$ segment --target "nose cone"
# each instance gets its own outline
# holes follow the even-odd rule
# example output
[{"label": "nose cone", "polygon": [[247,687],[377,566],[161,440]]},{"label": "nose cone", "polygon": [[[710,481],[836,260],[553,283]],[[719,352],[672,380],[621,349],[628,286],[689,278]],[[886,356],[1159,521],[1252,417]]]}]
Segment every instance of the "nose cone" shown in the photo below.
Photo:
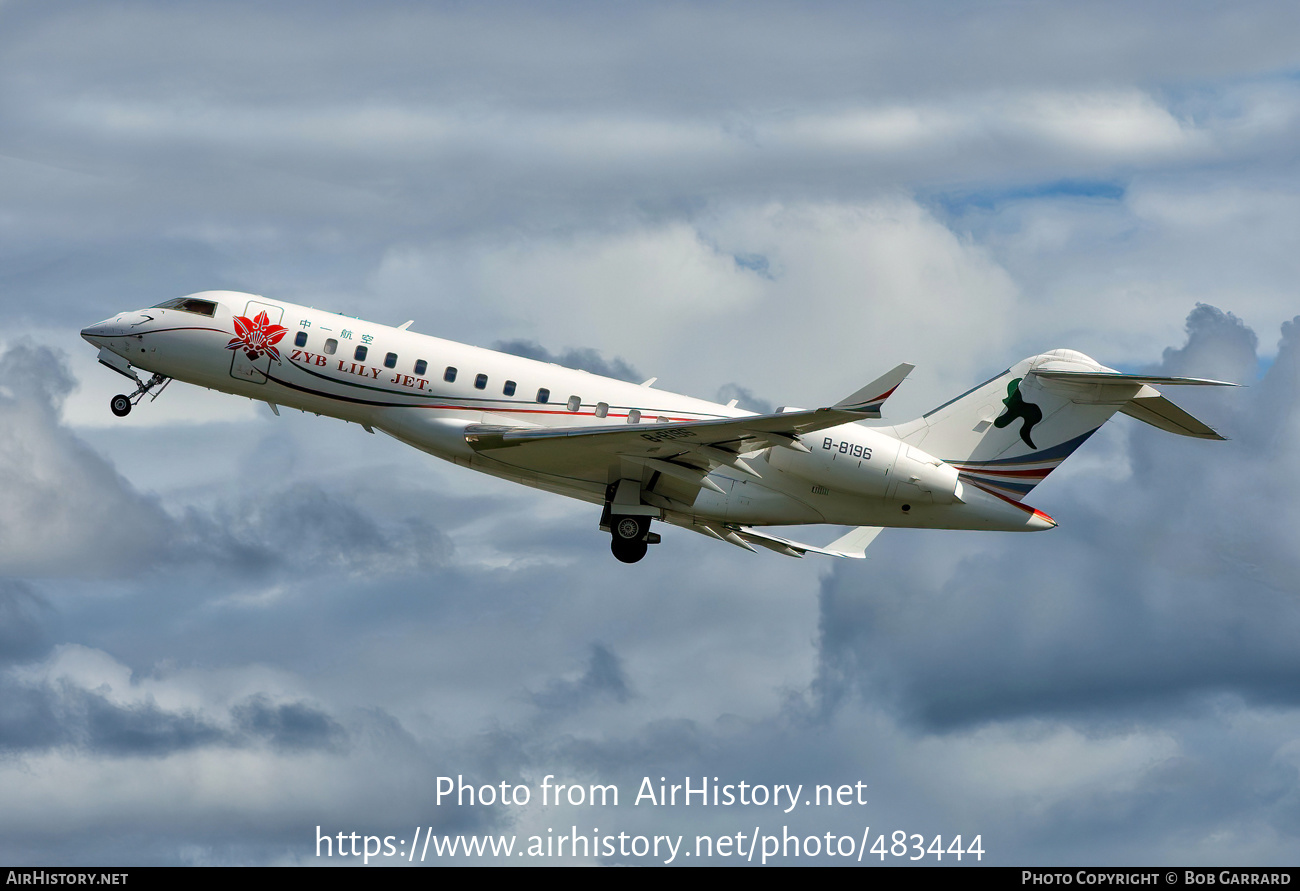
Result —
[{"label": "nose cone", "polygon": [[103,348],[109,338],[120,335],[120,326],[115,324],[116,318],[105,320],[81,329],[81,336],[93,346]]},{"label": "nose cone", "polygon": [[159,311],[155,309],[147,311],[143,310],[123,312],[81,330],[81,336],[90,343],[101,348],[109,345],[108,340],[146,333],[153,328],[159,315]]}]

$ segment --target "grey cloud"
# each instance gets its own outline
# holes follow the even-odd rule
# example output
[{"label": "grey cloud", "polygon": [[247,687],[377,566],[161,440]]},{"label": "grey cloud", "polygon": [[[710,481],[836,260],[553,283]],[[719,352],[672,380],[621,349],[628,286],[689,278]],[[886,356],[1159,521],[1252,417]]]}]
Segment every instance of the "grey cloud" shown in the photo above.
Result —
[{"label": "grey cloud", "polygon": [[611,701],[625,704],[632,696],[621,660],[606,644],[594,643],[591,647],[585,671],[577,680],[554,679],[542,692],[533,695],[533,701],[544,712],[568,712],[596,703]]},{"label": "grey cloud", "polygon": [[109,463],[59,420],[58,405],[74,385],[64,360],[48,347],[18,342],[0,355],[0,377],[9,393],[0,392],[0,476],[6,496],[6,510],[0,518],[0,571],[25,575],[45,574],[101,576],[137,572],[166,563],[216,563],[224,570],[265,575],[279,566],[314,566],[375,574],[427,569],[445,560],[452,550],[448,538],[424,515],[409,509],[396,516],[379,516],[359,505],[360,492],[334,492],[306,483],[278,487],[253,468],[238,489],[212,507],[190,507],[174,515],[132,487]]},{"label": "grey cloud", "polygon": [[229,743],[227,733],[195,714],[187,712],[167,712],[152,701],[127,705],[115,703],[99,692],[64,683],[52,684],[27,684],[9,677],[0,679],[4,705],[0,720],[0,748],[17,753],[39,751],[64,746],[107,755],[157,757],[202,746]]},{"label": "grey cloud", "polygon": [[[321,16],[316,5],[234,3],[215,9],[142,2],[128,10],[85,4],[74,13],[55,15],[34,7],[9,9],[5,57],[13,67],[48,60],[50,77],[38,85],[49,95],[71,94],[93,73],[104,77],[107,95],[165,99],[198,91],[272,105],[331,97],[352,100],[503,102],[504,106],[563,110],[576,106],[702,109],[798,106],[847,96],[922,95],[963,83],[978,88],[1023,84],[1110,84],[1140,75],[1157,78],[1203,76],[1241,68],[1285,70],[1294,47],[1285,39],[1300,24],[1285,3],[1249,3],[1235,14],[1208,7],[1172,17],[1166,4],[1136,10],[1122,4],[1099,4],[1084,11],[1057,5],[956,16],[940,3],[881,6],[755,4],[740,15],[728,8],[634,7],[595,17],[583,3],[513,4],[482,8],[395,4],[365,13],[340,5]],[[926,41],[900,39],[924,26]],[[160,68],[176,72],[172,79],[155,76]],[[1273,27],[1250,27],[1262,15]]]},{"label": "grey cloud", "polygon": [[[285,489],[272,489],[261,494],[244,493],[208,512],[193,507],[186,512],[186,534],[191,540],[179,557],[184,560],[215,560],[225,568],[251,574],[266,574],[281,569],[343,570],[351,573],[386,574],[404,571],[423,571],[442,563],[451,553],[450,540],[425,517],[411,514],[382,518],[360,507],[348,492],[330,493],[316,485],[300,483]],[[255,481],[250,481],[250,490],[263,488]]]},{"label": "grey cloud", "polygon": [[74,384],[63,359],[49,348],[19,341],[0,354],[0,377],[7,394],[0,390],[0,488],[5,492],[6,504],[0,519],[0,571],[21,575],[62,574],[117,574],[153,560],[148,545],[167,536],[168,516],[155,500],[142,496],[59,420],[57,408]]},{"label": "grey cloud", "polygon": [[164,709],[151,698],[126,704],[114,701],[102,691],[82,688],[66,681],[31,684],[8,677],[0,678],[0,751],[22,754],[64,747],[98,755],[155,758],[210,746],[244,748],[264,745],[279,751],[338,750],[348,742],[345,729],[327,713],[302,701],[274,704],[266,695],[255,695],[229,708],[229,720],[200,711]]},{"label": "grey cloud", "polygon": [[38,657],[49,648],[49,636],[46,626],[46,621],[53,609],[47,598],[41,595],[29,584],[20,580],[0,578],[0,665],[12,662],[22,662]]},{"label": "grey cloud", "polygon": [[719,389],[716,396],[717,402],[725,403],[736,398],[738,407],[761,414],[771,413],[774,409],[772,403],[755,395],[751,390],[736,383],[729,383]]},{"label": "grey cloud", "polygon": [[[1165,348],[1157,372],[1161,374],[1218,379],[1253,387],[1261,368],[1257,354],[1259,339],[1244,321],[1213,306],[1199,303],[1188,316],[1186,326],[1188,341],[1182,348]],[[1185,388],[1169,395],[1195,411],[1203,405],[1225,421],[1220,426],[1230,427],[1234,437],[1253,436],[1257,422],[1272,413],[1253,410],[1257,403],[1279,404],[1281,395],[1266,394],[1262,398],[1250,392],[1208,389],[1204,391]],[[1272,378],[1266,387],[1273,388],[1283,384],[1283,374]],[[1283,326],[1283,340],[1287,339],[1289,326]]]},{"label": "grey cloud", "polygon": [[125,706],[114,703],[97,692],[64,686],[58,691],[61,710],[65,713],[62,730],[70,736],[69,741],[86,749],[108,755],[159,756],[227,741],[227,733],[192,712],[168,712],[152,701]]},{"label": "grey cloud", "polygon": [[493,343],[493,349],[523,357],[551,363],[625,381],[640,383],[644,378],[624,360],[618,357],[606,360],[597,350],[590,348],[570,348],[558,354],[553,353],[534,341],[526,340],[510,340]]},{"label": "grey cloud", "polygon": [[239,729],[252,736],[265,740],[275,748],[294,751],[336,748],[346,740],[346,734],[341,725],[324,712],[303,702],[296,702],[274,705],[264,696],[255,696],[230,709]]},{"label": "grey cloud", "polygon": [[33,750],[44,750],[61,743],[67,738],[60,714],[55,710],[53,698],[46,689],[12,682],[7,678],[0,678],[0,752],[17,752]]},{"label": "grey cloud", "polygon": [[[367,267],[391,245],[516,229],[528,233],[587,230],[642,217],[696,218],[722,205],[864,200],[886,190],[993,180],[995,185],[1130,170],[1147,162],[1052,146],[1052,139],[1029,132],[1039,90],[1062,89],[1085,107],[1097,93],[1138,96],[1116,72],[1141,67],[1141,81],[1192,78],[1224,65],[1222,40],[1200,54],[1205,35],[1240,19],[1202,10],[1171,35],[1167,14],[1116,8],[1082,15],[1057,7],[1028,16],[1043,27],[1033,40],[1013,38],[1029,27],[1019,13],[999,29],[996,9],[977,17],[927,16],[925,52],[900,37],[918,24],[912,13],[828,6],[809,14],[774,5],[740,21],[731,11],[632,9],[598,19],[565,4],[543,11],[524,5],[500,12],[419,8],[363,14],[340,7],[323,17],[307,6],[206,8],[143,3],[126,10],[87,5],[74,15],[8,9],[4,59],[6,127],[0,175],[12,188],[4,280],[30,301],[19,310],[42,322],[89,311],[106,291],[117,301],[142,291],[162,298],[201,287],[231,285],[310,301],[321,292],[365,291]],[[1269,41],[1279,53],[1294,46],[1280,7],[1267,5]],[[1067,142],[1090,130],[1066,115],[1047,129]],[[1195,131],[1206,116],[1170,113],[1167,128]],[[761,252],[741,252],[738,263],[760,270]],[[932,126],[965,114],[963,126]],[[1151,111],[1170,110],[1154,92]]]}]

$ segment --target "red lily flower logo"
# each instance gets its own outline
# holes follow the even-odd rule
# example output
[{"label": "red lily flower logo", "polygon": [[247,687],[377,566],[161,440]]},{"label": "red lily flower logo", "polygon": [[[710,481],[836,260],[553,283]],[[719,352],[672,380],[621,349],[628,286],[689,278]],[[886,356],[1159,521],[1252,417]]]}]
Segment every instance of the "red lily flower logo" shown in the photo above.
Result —
[{"label": "red lily flower logo", "polygon": [[244,349],[250,361],[256,361],[264,352],[280,363],[280,355],[275,345],[284,337],[288,329],[283,326],[270,323],[266,312],[262,311],[252,320],[242,316],[234,316],[235,337],[231,339],[226,348],[231,350]]}]

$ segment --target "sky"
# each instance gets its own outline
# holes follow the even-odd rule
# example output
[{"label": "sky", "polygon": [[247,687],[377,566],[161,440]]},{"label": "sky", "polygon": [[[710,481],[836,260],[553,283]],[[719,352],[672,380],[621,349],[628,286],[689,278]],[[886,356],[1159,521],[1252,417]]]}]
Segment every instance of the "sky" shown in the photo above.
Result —
[{"label": "sky", "polygon": [[[1300,8],[1288,3],[300,3],[6,2],[0,3],[0,621],[0,863],[55,865],[357,864],[358,857],[319,856],[318,835],[528,837],[783,834],[806,838],[980,837],[983,863],[1010,865],[1294,865],[1300,842],[1300,490],[1300,316],[1295,257],[1300,256]],[[115,313],[213,287],[240,290],[566,363],[750,408],[829,405],[904,360],[918,367],[885,407],[887,424],[910,419],[1031,354],[1065,346],[1127,371],[1223,378],[1246,387],[1170,395],[1230,438],[1218,443],[1175,437],[1117,416],[1027,499],[1061,524],[1043,536],[886,529],[861,561],[754,554],[671,527],[638,565],[614,561],[594,507],[474,474],[354,426],[179,384],[119,420],[107,408],[121,385],[77,331]],[[646,781],[762,787],[866,784],[866,803],[800,806],[633,803]],[[529,804],[459,804],[437,791],[452,780],[530,790]],[[530,861],[483,855],[458,862],[660,863],[667,855],[597,850]],[[619,804],[542,804],[545,783],[618,788]],[[840,863],[803,847],[769,862]],[[793,537],[823,545],[843,530],[810,528]]]}]

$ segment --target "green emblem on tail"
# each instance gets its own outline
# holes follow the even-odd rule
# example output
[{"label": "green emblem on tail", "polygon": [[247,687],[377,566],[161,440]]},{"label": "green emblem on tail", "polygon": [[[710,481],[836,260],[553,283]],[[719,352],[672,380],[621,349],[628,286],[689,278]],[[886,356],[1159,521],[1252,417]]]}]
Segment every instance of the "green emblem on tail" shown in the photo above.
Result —
[{"label": "green emblem on tail", "polygon": [[1008,396],[1003,402],[1007,410],[992,423],[999,429],[1006,427],[1019,417],[1024,422],[1020,431],[1020,438],[1032,449],[1037,449],[1030,436],[1033,427],[1043,419],[1042,410],[1037,406],[1025,401],[1019,391],[1019,386],[1023,378],[1017,378],[1008,385]]}]

